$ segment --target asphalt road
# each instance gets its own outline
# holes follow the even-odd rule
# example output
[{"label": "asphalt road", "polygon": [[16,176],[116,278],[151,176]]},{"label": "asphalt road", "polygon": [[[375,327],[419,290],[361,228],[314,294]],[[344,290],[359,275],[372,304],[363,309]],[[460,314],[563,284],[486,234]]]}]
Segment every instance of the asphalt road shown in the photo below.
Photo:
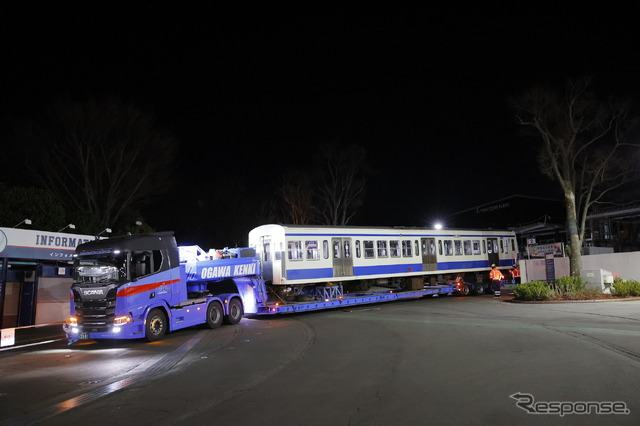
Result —
[{"label": "asphalt road", "polygon": [[170,334],[162,342],[93,342],[68,346],[63,342],[0,353],[0,424],[129,425],[215,424],[220,425],[301,425],[550,424],[640,424],[640,301],[539,304],[502,303],[491,296],[430,298],[275,317],[244,319],[240,324],[215,330],[189,329]]}]

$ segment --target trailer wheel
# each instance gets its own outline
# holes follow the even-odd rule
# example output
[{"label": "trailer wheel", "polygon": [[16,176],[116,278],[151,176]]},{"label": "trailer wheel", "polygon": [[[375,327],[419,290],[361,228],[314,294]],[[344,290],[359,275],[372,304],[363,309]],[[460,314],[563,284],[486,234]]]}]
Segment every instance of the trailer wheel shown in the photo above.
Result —
[{"label": "trailer wheel", "polygon": [[231,325],[239,323],[243,315],[243,310],[242,303],[236,298],[230,300],[228,310],[229,314],[224,317],[224,323]]},{"label": "trailer wheel", "polygon": [[464,296],[468,296],[470,294],[470,290],[468,285],[463,285],[461,289],[461,294]]},{"label": "trailer wheel", "polygon": [[476,295],[480,295],[484,294],[484,288],[482,284],[481,283],[477,283],[479,284],[476,284],[476,292],[475,290]]},{"label": "trailer wheel", "polygon": [[207,312],[206,316],[207,322],[206,324],[208,328],[214,329],[219,327],[222,325],[224,312],[221,304],[217,301],[213,301],[208,305]]},{"label": "trailer wheel", "polygon": [[146,330],[145,336],[148,341],[152,342],[158,340],[164,336],[167,330],[167,317],[161,309],[153,309],[147,317],[145,326]]}]

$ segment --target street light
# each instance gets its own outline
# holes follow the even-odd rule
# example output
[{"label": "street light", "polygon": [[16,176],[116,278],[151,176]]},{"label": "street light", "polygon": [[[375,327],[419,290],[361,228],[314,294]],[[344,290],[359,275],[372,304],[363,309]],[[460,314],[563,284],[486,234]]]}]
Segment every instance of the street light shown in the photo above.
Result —
[{"label": "street light", "polygon": [[98,238],[101,234],[105,233],[105,232],[110,234],[113,231],[109,228],[105,228],[104,230],[100,232],[97,236]]},{"label": "street light", "polygon": [[32,222],[29,218],[25,219],[13,227],[14,228],[15,228],[24,223],[24,224],[29,225],[33,224],[32,223]]},{"label": "street light", "polygon": [[58,233],[68,228],[73,229],[75,229],[75,225],[70,223],[70,224],[67,225],[58,231],[57,231]]}]

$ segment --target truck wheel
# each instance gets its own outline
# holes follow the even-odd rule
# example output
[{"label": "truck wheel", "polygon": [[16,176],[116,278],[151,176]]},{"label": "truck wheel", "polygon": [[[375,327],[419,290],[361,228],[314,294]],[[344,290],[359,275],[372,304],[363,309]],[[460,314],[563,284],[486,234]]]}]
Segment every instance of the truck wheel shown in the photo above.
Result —
[{"label": "truck wheel", "polygon": [[461,294],[464,296],[468,296],[470,294],[470,290],[468,285],[463,285],[461,289]]},{"label": "truck wheel", "polygon": [[479,282],[476,286],[476,290],[475,291],[476,295],[480,295],[484,294],[484,288],[482,284],[480,283]]},{"label": "truck wheel", "polygon": [[152,342],[158,340],[164,336],[167,330],[167,317],[161,309],[153,309],[147,317],[145,326],[146,330],[145,336],[148,341]]},{"label": "truck wheel", "polygon": [[212,301],[209,305],[207,309],[207,317],[206,315],[207,322],[206,324],[208,328],[214,329],[220,327],[223,321],[223,316],[224,312],[221,304],[216,301]]},{"label": "truck wheel", "polygon": [[229,305],[229,309],[228,307],[229,314],[224,317],[224,323],[231,325],[239,323],[243,315],[243,310],[242,303],[236,298],[230,300]]}]

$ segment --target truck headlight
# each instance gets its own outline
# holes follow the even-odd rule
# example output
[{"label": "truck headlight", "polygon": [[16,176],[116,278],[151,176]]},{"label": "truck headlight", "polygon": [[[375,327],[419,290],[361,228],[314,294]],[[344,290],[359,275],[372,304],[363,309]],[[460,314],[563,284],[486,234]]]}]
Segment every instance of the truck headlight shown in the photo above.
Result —
[{"label": "truck headlight", "polygon": [[130,323],[131,323],[131,317],[127,315],[123,316],[117,317],[114,319],[114,325],[118,326],[120,325],[124,325]]}]

